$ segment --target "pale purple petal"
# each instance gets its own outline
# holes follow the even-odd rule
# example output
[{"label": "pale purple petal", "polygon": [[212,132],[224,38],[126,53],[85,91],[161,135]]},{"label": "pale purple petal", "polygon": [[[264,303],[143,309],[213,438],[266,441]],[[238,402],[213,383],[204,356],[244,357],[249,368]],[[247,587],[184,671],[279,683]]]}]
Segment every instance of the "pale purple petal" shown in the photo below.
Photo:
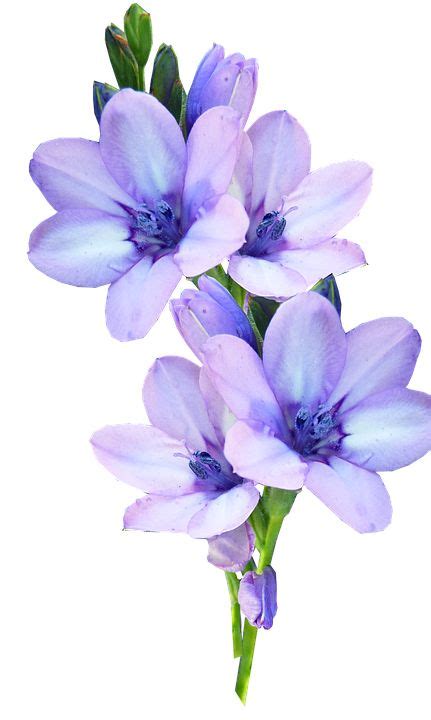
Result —
[{"label": "pale purple petal", "polygon": [[202,112],[202,108],[201,95],[204,88],[220,61],[224,59],[224,49],[221,45],[214,44],[212,48],[205,55],[199,65],[188,94],[186,112],[187,128],[190,130],[196,120]]},{"label": "pale purple petal", "polygon": [[229,103],[231,107],[238,111],[241,116],[244,126],[249,116],[256,96],[258,80],[258,65],[256,59],[252,58],[245,61],[233,90]]},{"label": "pale purple petal", "polygon": [[254,550],[255,544],[255,536],[250,524],[246,522],[237,528],[212,538],[208,539],[208,554],[207,558],[210,563],[223,570],[229,572],[238,572],[242,570],[249,561]]},{"label": "pale purple petal", "polygon": [[239,421],[227,432],[225,446],[225,455],[232,466],[235,473],[254,482],[274,487],[290,490],[296,490],[302,487],[307,470],[307,465],[302,461],[301,457],[284,442],[275,436],[272,430],[261,423]]},{"label": "pale purple petal", "polygon": [[392,510],[389,495],[379,475],[333,456],[330,461],[330,466],[317,462],[310,463],[310,468],[305,485],[343,521],[354,529],[361,533],[373,532],[383,530],[391,522]]},{"label": "pale purple petal", "polygon": [[342,408],[343,412],[350,408],[371,394],[393,388],[406,386],[412,375],[420,349],[421,342],[419,334],[407,320],[400,318],[381,318],[360,325],[346,334],[347,350],[345,366],[339,381],[331,394],[330,403],[334,404],[343,399]]},{"label": "pale purple petal", "polygon": [[283,300],[307,289],[307,284],[303,276],[296,271],[284,266],[277,262],[245,255],[235,254],[230,258],[228,273],[234,280],[249,292],[256,295],[273,298],[279,300]]},{"label": "pale purple petal", "polygon": [[109,331],[117,340],[126,341],[144,337],[157,320],[181,278],[181,274],[176,265],[171,255],[167,255],[153,263],[151,258],[145,257],[118,281],[113,283],[109,288],[106,307],[106,320]]},{"label": "pale purple petal", "polygon": [[130,231],[128,221],[123,217],[106,215],[103,211],[89,209],[63,210],[41,223],[30,235],[29,258],[33,265],[47,275],[61,282],[77,286],[96,287],[115,281],[130,269],[138,260],[140,256],[135,244],[129,241]]},{"label": "pale purple petal", "polygon": [[237,420],[226,404],[210,379],[207,369],[202,367],[200,373],[199,381],[200,389],[205,402],[209,418],[217,437],[220,447],[224,446],[226,434],[229,429]]},{"label": "pale purple petal", "polygon": [[431,449],[431,396],[421,392],[403,388],[395,388],[370,396],[341,416],[342,431],[347,435],[342,441],[339,453],[346,459],[370,470],[384,471],[397,469],[410,464],[424,455]]},{"label": "pale purple petal", "polygon": [[288,206],[296,209],[286,215],[286,227],[284,235],[288,243],[288,248],[305,248],[319,243],[332,237],[351,220],[358,214],[368,195],[371,187],[372,169],[364,162],[349,161],[332,165],[318,170],[308,175],[288,198]]},{"label": "pale purple petal", "polygon": [[201,510],[215,497],[217,493],[196,492],[175,497],[166,497],[151,495],[139,499],[133,504],[127,508],[124,517],[124,529],[147,531],[155,531],[188,532],[188,527],[193,516]]},{"label": "pale purple petal", "polygon": [[150,369],[145,380],[143,391],[143,397],[148,416],[152,424],[158,427],[172,437],[182,440],[193,450],[204,451],[209,446],[217,446],[218,442],[208,417],[205,403],[200,392],[199,381],[200,368],[188,360],[178,357],[164,357],[156,360]]},{"label": "pale purple petal", "polygon": [[124,89],[114,95],[102,112],[100,146],[102,157],[108,170],[122,188],[139,202],[148,203],[152,207],[154,202],[163,198],[176,210],[183,185],[186,162],[186,152],[185,143],[179,126],[172,114],[152,95],[130,89]]},{"label": "pale purple petal", "polygon": [[187,169],[184,182],[183,201],[183,224],[184,230],[192,224],[200,208],[210,199],[226,192],[230,184],[241,144],[242,133],[239,113],[228,107],[216,107],[209,110],[199,117],[194,125],[187,142]]},{"label": "pale purple petal", "polygon": [[187,532],[194,538],[210,538],[236,528],[247,520],[260,498],[259,492],[252,483],[242,483],[223,493],[211,500],[190,519]]},{"label": "pale purple petal", "polygon": [[84,208],[95,208],[115,215],[128,216],[127,212],[122,206],[135,207],[135,202],[127,193],[122,190],[109,173],[102,159],[98,142],[78,138],[53,140],[42,144],[37,148],[30,164],[30,173],[34,181],[50,204],[57,210]]},{"label": "pale purple petal", "polygon": [[285,111],[275,111],[265,115],[257,120],[248,131],[253,147],[253,185],[252,204],[253,212],[261,215],[278,209],[284,195],[290,194],[309,172],[310,164],[310,143],[304,130],[298,122]]},{"label": "pale purple petal", "polygon": [[200,274],[220,263],[225,258],[240,248],[244,242],[248,223],[248,217],[240,202],[226,194],[211,199],[200,208],[195,221],[179,244],[175,257],[176,262],[184,275],[189,276]]},{"label": "pale purple petal", "polygon": [[99,461],[118,479],[143,491],[157,495],[177,496],[194,491],[196,477],[190,469],[187,460],[184,456],[187,452],[183,443],[170,437],[157,428],[150,426],[128,424],[124,425],[107,426],[94,433],[91,440],[94,451]]},{"label": "pale purple petal", "polygon": [[250,624],[259,628],[270,629],[273,624],[273,619],[277,611],[277,597],[276,574],[271,566],[266,566],[261,574],[254,571],[247,572],[241,580],[238,592],[238,599],[242,613],[245,615]]},{"label": "pale purple petal", "polygon": [[283,415],[266,378],[261,360],[257,354],[247,343],[240,339],[229,335],[220,335],[209,339],[203,348],[204,365],[212,382],[230,409],[238,419],[245,419],[258,420],[271,427],[274,431],[283,433],[285,426]]},{"label": "pale purple petal", "polygon": [[263,350],[263,361],[266,375],[281,406],[291,409],[293,415],[301,405],[313,410],[317,408],[319,404],[325,402],[340,376],[345,362],[346,348],[345,335],[337,312],[330,302],[316,293],[310,292],[298,295],[285,303],[278,309],[267,330]]},{"label": "pale purple petal", "polygon": [[332,239],[319,243],[308,249],[295,249],[272,253],[271,260],[280,262],[283,266],[299,273],[305,280],[307,287],[314,285],[315,283],[331,274],[339,275],[366,263],[364,254],[360,246],[345,239],[332,238]]},{"label": "pale purple petal", "polygon": [[253,151],[251,142],[247,133],[243,133],[238,157],[228,192],[242,203],[248,213],[251,205],[252,189],[253,182],[252,173]]}]

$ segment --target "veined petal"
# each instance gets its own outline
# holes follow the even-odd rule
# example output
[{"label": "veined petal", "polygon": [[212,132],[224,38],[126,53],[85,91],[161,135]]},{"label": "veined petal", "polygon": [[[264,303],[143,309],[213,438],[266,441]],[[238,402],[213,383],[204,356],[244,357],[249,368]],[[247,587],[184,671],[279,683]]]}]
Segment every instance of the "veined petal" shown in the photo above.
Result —
[{"label": "veined petal", "polygon": [[257,504],[260,498],[259,492],[252,483],[242,483],[225,492],[220,494],[209,502],[191,518],[188,527],[188,532],[192,537],[201,538],[210,538],[236,528],[246,521]]},{"label": "veined petal", "polygon": [[300,456],[284,442],[275,436],[271,429],[261,423],[238,421],[226,434],[225,455],[231,464],[235,473],[257,483],[279,488],[291,490],[296,490],[302,487],[307,470],[307,465],[302,461]]},{"label": "veined petal", "polygon": [[181,278],[181,274],[173,260],[172,255],[167,255],[153,263],[151,258],[145,257],[141,260],[128,272],[109,287],[106,308],[106,320],[109,331],[117,340],[126,341],[144,337],[157,320]]},{"label": "veined petal", "polygon": [[105,214],[101,211],[89,208],[77,210],[63,210],[41,223],[30,236],[29,258],[33,265],[47,275],[61,282],[77,286],[96,287],[115,281],[130,269],[138,260],[140,256],[135,244],[129,241],[130,233],[129,223],[125,218]]},{"label": "veined petal", "polygon": [[193,516],[203,508],[215,497],[217,493],[195,492],[175,497],[164,497],[153,495],[143,497],[127,508],[124,517],[124,528],[133,530],[152,531],[188,532],[188,526]]},{"label": "veined petal", "polygon": [[207,369],[203,366],[200,371],[199,382],[200,389],[206,405],[208,416],[216,434],[220,447],[224,446],[226,434],[230,427],[235,423],[236,419],[211,381]]},{"label": "veined petal", "polygon": [[286,215],[286,226],[284,236],[287,241],[289,249],[310,247],[332,237],[351,220],[356,216],[364,203],[370,191],[372,171],[368,164],[361,162],[350,161],[331,165],[313,172],[306,177],[288,198],[289,206],[296,209]]},{"label": "veined petal", "polygon": [[57,210],[84,208],[98,209],[110,214],[128,217],[128,213],[122,206],[135,207],[135,202],[115,181],[108,171],[102,159],[98,142],[78,138],[53,140],[42,144],[37,148],[30,164],[30,173],[32,178],[50,204]]},{"label": "veined petal", "polygon": [[345,335],[337,312],[330,302],[313,291],[298,295],[284,303],[277,311],[266,332],[263,350],[263,362],[267,378],[282,408],[290,408],[292,417],[301,405],[313,410],[326,400],[339,378],[344,366],[346,351]]},{"label": "veined petal", "polygon": [[392,508],[388,493],[379,475],[345,461],[336,457],[332,457],[329,465],[318,462],[312,462],[305,483],[306,487],[323,502],[344,522],[360,533],[381,531],[390,523],[392,515]]},{"label": "veined petal", "polygon": [[226,194],[213,198],[205,203],[200,209],[195,221],[179,244],[174,259],[184,275],[191,276],[202,273],[218,264],[225,258],[240,248],[244,242],[248,223],[248,217],[242,205],[232,197]]},{"label": "veined petal", "polygon": [[340,418],[343,432],[347,435],[342,441],[339,453],[347,460],[368,469],[381,471],[392,470],[408,465],[421,457],[431,449],[431,396],[421,392],[403,388],[395,388],[372,395],[345,413]]},{"label": "veined petal", "polygon": [[183,442],[173,439],[157,428],[150,426],[127,424],[123,425],[106,426],[93,434],[91,441],[94,451],[99,461],[119,480],[138,488],[144,492],[159,495],[175,496],[193,492],[196,477],[190,469],[187,460],[184,456],[187,452]]},{"label": "veined petal", "polygon": [[307,287],[314,285],[315,283],[331,274],[339,275],[366,263],[364,254],[360,246],[345,239],[333,238],[332,239],[319,243],[307,249],[290,249],[271,254],[271,259],[279,262],[285,267],[300,274],[305,280]]},{"label": "veined petal", "polygon": [[237,528],[212,538],[208,539],[208,554],[207,558],[210,563],[223,570],[229,572],[238,572],[242,570],[249,561],[254,550],[255,536],[250,524],[247,521]]},{"label": "veined petal", "polygon": [[253,150],[250,138],[247,133],[243,133],[238,158],[234,170],[231,182],[229,186],[228,192],[242,203],[248,213],[251,207],[252,187],[253,183],[252,174]]},{"label": "veined petal", "polygon": [[185,143],[179,125],[169,111],[157,100],[149,94],[128,89],[123,89],[112,97],[102,113],[100,146],[102,157],[108,170],[122,188],[140,203],[147,203],[152,207],[154,202],[163,198],[174,208],[178,210],[178,201],[182,192],[186,162],[186,152]]},{"label": "veined petal", "polygon": [[268,255],[268,260],[234,253],[230,259],[227,273],[240,285],[250,292],[256,295],[273,298],[279,300],[283,300],[307,289],[307,284],[303,276],[296,271],[282,265],[278,262],[272,262]]}]

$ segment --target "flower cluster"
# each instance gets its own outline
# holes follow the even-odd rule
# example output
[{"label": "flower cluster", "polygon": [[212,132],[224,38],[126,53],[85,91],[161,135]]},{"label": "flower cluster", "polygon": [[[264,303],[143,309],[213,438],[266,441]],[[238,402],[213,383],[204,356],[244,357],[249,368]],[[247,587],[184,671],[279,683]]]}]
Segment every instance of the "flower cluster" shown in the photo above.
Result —
[{"label": "flower cluster", "polygon": [[[408,321],[396,317],[371,320],[345,333],[335,276],[365,263],[362,248],[337,234],[358,214],[371,188],[371,170],[366,163],[349,161],[310,171],[310,142],[300,123],[285,111],[269,112],[246,129],[257,88],[258,64],[238,53],[225,57],[224,49],[216,44],[201,61],[187,97],[172,48],[162,44],[155,58],[149,93],[145,91],[144,73],[151,47],[151,17],[135,3],[125,16],[125,33],[114,25],[107,29],[107,48],[120,88],[95,82],[94,106],[100,125],[100,140],[55,139],[38,146],[30,165],[31,177],[57,213],[37,226],[31,235],[29,258],[35,267],[60,282],[89,287],[109,285],[105,318],[111,335],[122,341],[144,338],[168,302],[177,328],[200,364],[178,357],[156,358],[144,382],[143,397],[149,424],[105,426],[91,438],[97,459],[117,478],[139,489],[142,496],[124,512],[126,530],[181,532],[208,542],[208,561],[226,573],[231,603],[234,653],[241,657],[236,691],[245,702],[256,632],[271,627],[277,608],[275,572],[271,565],[278,533],[300,490],[308,489],[345,523],[361,534],[383,530],[391,520],[391,501],[379,473],[407,466],[431,449],[431,396],[407,388],[420,350],[420,336]],[[177,298],[171,298],[183,276],[195,282]]]}]

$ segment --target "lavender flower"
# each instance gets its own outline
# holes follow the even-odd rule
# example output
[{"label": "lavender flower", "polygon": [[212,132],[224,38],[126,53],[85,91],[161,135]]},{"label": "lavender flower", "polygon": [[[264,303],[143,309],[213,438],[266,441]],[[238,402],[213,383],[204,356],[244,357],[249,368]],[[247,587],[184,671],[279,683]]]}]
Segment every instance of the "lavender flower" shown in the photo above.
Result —
[{"label": "lavender flower", "polygon": [[247,241],[230,260],[228,272],[241,285],[251,293],[278,299],[285,299],[308,288],[320,279],[330,274],[337,275],[364,263],[365,259],[359,245],[333,237],[358,213],[370,190],[372,170],[365,163],[351,161],[332,165],[310,173],[310,145],[306,133],[296,120],[283,111],[276,111],[263,116],[250,128],[243,141],[231,193],[242,201],[250,217]]},{"label": "lavender flower", "polygon": [[229,572],[237,572],[243,570],[249,561],[255,548],[255,535],[249,522],[245,522],[239,527],[208,540],[208,561],[219,568]]},{"label": "lavender flower", "polygon": [[243,340],[226,335],[210,338],[202,349],[210,379],[238,420],[228,431],[225,444],[225,454],[237,474],[252,481],[279,487],[286,487],[285,460],[291,461],[293,454],[307,466],[305,485],[341,519],[359,532],[381,531],[391,520],[391,502],[378,471],[396,470],[416,460],[431,449],[431,396],[407,388],[420,350],[420,337],[410,324],[402,318],[383,318],[366,323],[345,334],[337,312],[328,300],[313,292],[297,295],[282,305],[268,327],[263,346],[263,362]]},{"label": "lavender flower", "polygon": [[31,176],[50,203],[58,212],[35,229],[30,240],[30,260],[41,271],[53,278],[72,285],[94,287],[110,283],[106,309],[107,324],[112,335],[121,341],[143,337],[155,322],[183,274],[190,275],[200,274],[240,247],[243,242],[248,220],[242,205],[227,194],[242,135],[240,115],[231,108],[214,108],[205,113],[195,124],[186,146],[179,126],[165,107],[150,95],[125,88],[113,96],[102,113],[100,143],[78,139],[58,139],[39,146],[30,165]]},{"label": "lavender flower", "polygon": [[243,339],[255,349],[257,349],[255,336],[248,318],[228,291],[218,282],[213,278],[203,275],[198,280],[199,290],[184,290],[179,299],[172,300],[170,304],[171,310],[178,329],[186,342],[195,354],[199,357],[201,348],[209,336],[225,333],[237,336]]},{"label": "lavender flower", "polygon": [[238,600],[240,604],[241,610],[251,625],[259,628],[270,629],[273,624],[273,619],[277,611],[277,603],[276,594],[277,590],[276,581],[276,574],[271,566],[266,566],[261,574],[254,571],[248,571],[241,580],[238,593]]},{"label": "lavender flower", "polygon": [[225,52],[223,47],[215,44],[211,50],[203,58],[197,70],[189,92],[186,110],[186,117],[187,127],[189,131],[201,114],[210,108],[217,106],[231,106],[241,114],[244,125],[248,118],[256,95],[258,75],[258,66],[255,59],[245,59],[243,55],[236,53],[225,58]]}]

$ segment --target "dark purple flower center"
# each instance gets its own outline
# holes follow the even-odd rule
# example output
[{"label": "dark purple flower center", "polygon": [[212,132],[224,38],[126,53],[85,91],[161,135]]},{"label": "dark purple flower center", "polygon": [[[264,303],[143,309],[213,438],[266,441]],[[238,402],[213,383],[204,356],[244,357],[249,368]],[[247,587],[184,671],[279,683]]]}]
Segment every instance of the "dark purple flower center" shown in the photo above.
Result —
[{"label": "dark purple flower center", "polygon": [[144,203],[133,211],[133,220],[132,224],[133,234],[133,240],[141,251],[150,255],[161,254],[174,248],[180,240],[180,233],[177,220],[171,207],[164,199],[156,202],[153,210]]},{"label": "dark purple flower center", "polygon": [[241,483],[242,479],[237,476],[233,473],[227,473],[222,470],[221,465],[211,454],[206,451],[195,451],[192,456],[189,462],[189,467],[202,483],[203,487],[207,490],[226,491]]},{"label": "dark purple flower center", "polygon": [[243,248],[244,254],[250,255],[255,257],[259,257],[275,250],[275,244],[282,237],[286,224],[285,217],[277,210],[266,213],[256,228],[254,239],[248,239]]},{"label": "dark purple flower center", "polygon": [[338,426],[336,412],[337,408],[326,409],[320,406],[314,414],[307,407],[303,406],[298,411],[295,418],[293,433],[294,437],[294,449],[302,455],[326,454],[330,449],[333,453],[339,446],[342,435]]}]

